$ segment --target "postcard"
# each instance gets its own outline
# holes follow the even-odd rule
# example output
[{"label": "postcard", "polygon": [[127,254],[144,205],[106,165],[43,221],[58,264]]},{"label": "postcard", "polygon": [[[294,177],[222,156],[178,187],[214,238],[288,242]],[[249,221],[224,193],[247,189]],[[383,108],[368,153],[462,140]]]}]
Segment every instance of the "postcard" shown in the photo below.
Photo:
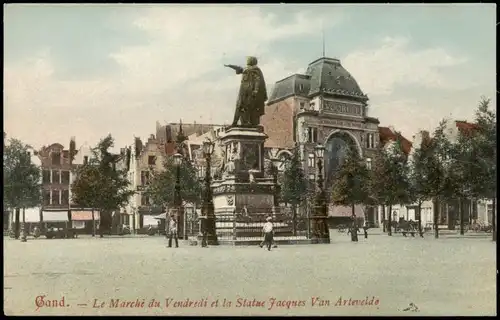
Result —
[{"label": "postcard", "polygon": [[3,225],[4,311],[5,315],[225,316],[496,316],[496,209],[496,7],[491,4],[393,4],[283,4],[196,4],[4,4],[4,200]]}]

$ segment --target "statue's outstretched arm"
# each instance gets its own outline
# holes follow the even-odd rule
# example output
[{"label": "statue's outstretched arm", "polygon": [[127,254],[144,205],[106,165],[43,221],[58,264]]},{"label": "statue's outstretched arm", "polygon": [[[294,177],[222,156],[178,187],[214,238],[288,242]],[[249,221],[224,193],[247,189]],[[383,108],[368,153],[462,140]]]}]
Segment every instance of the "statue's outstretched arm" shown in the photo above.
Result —
[{"label": "statue's outstretched arm", "polygon": [[242,67],[234,65],[226,65],[226,64],[223,66],[231,68],[236,71],[236,74],[240,74],[244,72],[243,71],[244,69]]}]

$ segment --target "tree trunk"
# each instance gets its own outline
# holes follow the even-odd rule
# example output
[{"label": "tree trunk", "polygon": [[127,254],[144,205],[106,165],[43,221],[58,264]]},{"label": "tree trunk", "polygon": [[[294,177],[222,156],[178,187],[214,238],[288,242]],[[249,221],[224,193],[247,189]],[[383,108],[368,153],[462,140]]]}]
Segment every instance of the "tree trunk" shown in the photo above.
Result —
[{"label": "tree trunk", "polygon": [[297,234],[297,204],[292,204],[292,220],[293,236],[296,236]]},{"label": "tree trunk", "polygon": [[388,230],[386,231],[388,231],[388,235],[391,236],[392,236],[392,205],[389,205],[388,220],[388,228],[387,226]]},{"label": "tree trunk", "polygon": [[439,238],[439,223],[438,225],[439,217],[439,209],[438,204],[439,202],[437,197],[436,196],[433,200],[433,217],[434,231],[434,235],[436,239]]},{"label": "tree trunk", "polygon": [[20,208],[16,208],[14,209],[15,213],[15,217],[14,230],[15,239],[19,239],[20,235]]},{"label": "tree trunk", "polygon": [[95,237],[96,232],[95,228],[96,229],[95,219],[94,208],[92,208],[92,237]]},{"label": "tree trunk", "polygon": [[25,221],[25,209],[23,206],[22,210],[22,214],[21,231],[21,242],[26,242],[27,240],[26,224]]},{"label": "tree trunk", "polygon": [[386,230],[386,221],[385,223],[386,218],[385,215],[386,217],[385,210],[385,205],[382,205],[382,222],[381,220],[383,227],[383,231],[385,234]]},{"label": "tree trunk", "polygon": [[463,208],[462,199],[459,199],[458,202],[458,207],[460,223],[460,235],[464,235],[465,231],[464,230],[464,212]]},{"label": "tree trunk", "polygon": [[40,231],[43,235],[44,230],[43,215],[43,209],[40,209],[39,216],[40,223],[39,224]]},{"label": "tree trunk", "polygon": [[418,228],[419,234],[422,238],[423,236],[422,227],[422,223],[421,208],[422,202],[420,201],[418,201],[417,209],[418,217]]},{"label": "tree trunk", "polygon": [[496,205],[496,198],[493,198],[492,201],[492,240],[496,242]]}]

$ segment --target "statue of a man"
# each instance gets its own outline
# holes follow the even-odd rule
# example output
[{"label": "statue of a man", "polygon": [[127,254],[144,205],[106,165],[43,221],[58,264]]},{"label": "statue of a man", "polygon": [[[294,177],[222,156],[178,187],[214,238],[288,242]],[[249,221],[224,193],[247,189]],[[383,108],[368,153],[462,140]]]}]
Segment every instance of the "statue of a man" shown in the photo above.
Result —
[{"label": "statue of a man", "polygon": [[257,58],[253,57],[247,57],[247,67],[244,69],[241,67],[233,65],[224,65],[235,70],[237,74],[242,74],[242,78],[238,97],[234,119],[232,125],[236,127],[241,119],[241,126],[256,126],[260,124],[260,118],[264,113],[265,102],[267,99],[267,92],[263,73],[257,65]]}]

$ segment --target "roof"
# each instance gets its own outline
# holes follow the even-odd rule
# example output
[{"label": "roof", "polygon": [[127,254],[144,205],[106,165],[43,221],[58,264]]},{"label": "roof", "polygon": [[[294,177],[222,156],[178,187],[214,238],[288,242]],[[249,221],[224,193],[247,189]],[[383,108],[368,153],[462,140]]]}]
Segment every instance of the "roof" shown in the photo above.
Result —
[{"label": "roof", "polygon": [[460,132],[465,133],[463,132],[468,132],[478,129],[478,125],[473,123],[470,123],[466,121],[457,120],[455,121],[456,125],[456,126]]},{"label": "roof", "polygon": [[387,142],[391,141],[395,141],[399,138],[401,142],[401,146],[403,151],[405,154],[409,154],[411,150],[412,146],[412,143],[407,139],[399,133],[393,131],[391,128],[387,127],[379,127],[379,132],[380,142],[385,145]]},{"label": "roof", "polygon": [[356,81],[346,69],[341,65],[340,60],[331,58],[324,57],[316,60],[310,63],[305,74],[295,74],[276,82],[268,101],[268,105],[292,96],[302,96],[307,97],[322,93],[323,94],[345,97],[347,97],[365,102],[369,99],[362,91]]}]

